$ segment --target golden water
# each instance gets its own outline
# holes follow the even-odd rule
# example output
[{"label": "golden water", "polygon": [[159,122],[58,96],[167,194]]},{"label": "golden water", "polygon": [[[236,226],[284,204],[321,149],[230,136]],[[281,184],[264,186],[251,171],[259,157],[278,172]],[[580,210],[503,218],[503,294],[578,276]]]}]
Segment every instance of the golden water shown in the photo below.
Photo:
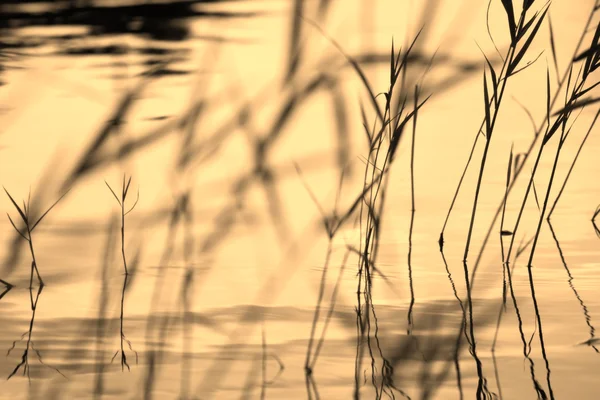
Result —
[{"label": "golden water", "polygon": [[[409,138],[403,141],[391,173],[378,267],[391,282],[374,281],[382,347],[391,354],[404,346],[408,351],[395,367],[398,386],[415,398],[459,398],[451,352],[462,317],[437,246],[439,233],[483,114],[481,47],[490,58],[496,54],[485,27],[486,3],[477,1],[332,1],[326,19],[318,20],[318,1],[305,1],[301,26],[302,58],[292,85],[284,86],[292,21],[291,0],[227,2],[195,6],[195,10],[256,11],[255,15],[231,19],[196,16],[176,23],[189,29],[190,37],[180,42],[155,41],[132,33],[91,37],[86,26],[46,26],[5,30],[5,40],[42,39],[42,45],[23,50],[26,55],[5,61],[0,90],[0,181],[18,201],[32,192],[32,201],[45,209],[64,191],[63,185],[125,93],[139,83],[151,56],[135,51],[146,46],[177,48],[183,57],[170,68],[190,73],[168,75],[152,81],[137,98],[119,131],[105,145],[100,157],[117,154],[120,144],[157,133],[158,138],[123,158],[115,157],[69,185],[70,191],[33,234],[39,268],[46,285],[39,296],[31,338],[35,348],[29,352],[31,382],[19,374],[0,384],[0,398],[92,398],[101,379],[103,398],[143,398],[150,351],[158,339],[165,353],[158,363],[152,391],[154,398],[261,398],[262,355],[266,356],[266,398],[307,398],[303,366],[327,248],[318,210],[307,186],[327,213],[333,210],[339,178],[336,125],[330,90],[320,90],[298,104],[266,158],[276,177],[277,211],[263,186],[254,182],[244,194],[232,226],[220,240],[212,241],[236,205],[235,187],[253,171],[255,138],[266,135],[294,90],[326,67],[337,79],[348,114],[346,123],[351,173],[346,175],[338,208],[348,207],[360,192],[365,145],[358,99],[368,106],[366,94],[356,74],[332,44],[309,20],[318,25],[349,54],[376,53],[388,57],[392,36],[397,50],[426,23],[417,49],[429,58],[437,48],[439,61],[423,79],[425,91],[434,94],[419,114],[415,166],[416,208],[412,258],[416,323],[411,336],[406,333],[409,301],[407,259],[410,212]],[[544,224],[533,267],[555,398],[596,399],[600,389],[596,377],[600,355],[584,344],[600,310],[600,242],[589,219],[600,200],[599,136],[592,132],[553,216],[553,226],[573,278],[570,283],[548,226]],[[530,53],[544,52],[535,65],[510,79],[483,182],[470,259],[472,263],[503,194],[509,150],[524,153],[533,134],[529,118],[514,99],[528,106],[538,124],[545,112],[546,65],[553,65],[546,22]],[[335,310],[314,375],[321,399],[351,399],[354,384],[356,257],[350,257],[343,274]],[[30,324],[29,254],[6,218],[0,227],[4,233],[2,278],[16,286],[0,300],[0,350],[14,349],[0,363],[0,376],[9,376],[21,360]],[[503,285],[498,227],[482,259],[473,296],[479,353],[490,389],[498,393],[491,350]],[[131,265],[139,248],[139,263],[129,283],[124,302],[124,332],[140,359],[125,345],[131,371],[121,371],[120,356],[109,362],[120,346],[119,325],[123,272],[117,229],[112,237],[113,254],[105,260],[111,217],[119,208],[104,181],[118,189],[124,173],[133,177],[128,203],[132,205],[139,187],[139,205],[127,216],[126,251]],[[514,310],[510,305],[503,317],[495,357],[503,399],[534,398],[528,362],[524,358]],[[445,253],[460,296],[465,296],[462,259],[477,171],[470,168],[445,234]],[[551,12],[561,73],[576,43],[593,2],[555,0]],[[192,187],[193,253],[184,257],[184,224],[169,232],[169,214],[179,194]],[[335,240],[323,305],[327,309],[347,243],[358,246],[360,231],[349,224]],[[527,338],[534,333],[535,323],[524,256],[515,269],[514,283]],[[583,111],[562,153],[551,202],[563,180],[594,113]],[[492,1],[489,26],[501,53],[508,47],[505,17],[500,2]],[[463,345],[460,362],[465,398],[474,398],[477,379],[474,360]],[[183,144],[186,133],[178,123],[199,100],[208,102],[194,128],[192,144]],[[389,73],[387,61],[365,68],[376,93],[387,90]],[[97,47],[117,44],[125,47],[125,54],[64,55],[65,47]],[[508,226],[513,226],[521,201],[530,161],[506,208]],[[552,143],[535,182],[538,196],[544,197],[556,142]],[[531,199],[519,232],[526,240],[534,233],[539,210]],[[432,383],[421,375],[426,368],[450,369],[437,391],[425,395]],[[536,335],[531,345],[537,380],[545,385],[546,370]],[[163,324],[166,314],[172,317],[163,334],[146,334],[149,315]],[[197,150],[188,169],[176,169],[181,148]],[[182,300],[187,270],[195,271],[186,308]],[[252,114],[246,129],[236,122],[245,104]],[[13,219],[19,218],[8,197],[0,203]],[[52,38],[59,34],[83,34],[65,43]],[[458,63],[474,63],[476,70],[458,71]],[[166,260],[163,253],[171,237],[174,251]],[[418,80],[425,65],[410,70]],[[374,396],[366,383],[363,398]],[[96,321],[104,315],[107,331]]]}]

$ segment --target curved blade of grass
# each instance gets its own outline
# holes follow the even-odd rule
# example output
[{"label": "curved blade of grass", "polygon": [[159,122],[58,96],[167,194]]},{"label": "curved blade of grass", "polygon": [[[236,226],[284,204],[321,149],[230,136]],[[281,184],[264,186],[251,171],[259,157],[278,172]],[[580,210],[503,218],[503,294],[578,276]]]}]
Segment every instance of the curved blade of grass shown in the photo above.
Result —
[{"label": "curved blade of grass", "polygon": [[490,108],[489,95],[487,85],[487,80],[485,71],[484,69],[483,78],[484,98],[485,106],[484,104],[485,112],[485,118],[486,134],[485,136],[487,140],[489,140],[491,135],[491,119]]},{"label": "curved blade of grass", "polygon": [[507,170],[507,177],[506,186],[508,187],[510,183],[512,174],[513,156],[513,147],[511,144],[511,148],[510,152],[508,165]]},{"label": "curved blade of grass", "polygon": [[537,22],[522,47],[516,55],[511,63],[508,68],[508,76],[512,75],[515,69],[526,53],[537,33],[549,9],[549,4],[538,18]]},{"label": "curved blade of grass", "polygon": [[358,75],[368,92],[370,100],[382,124],[384,121],[384,117],[382,112],[376,100],[376,97],[369,82],[367,78],[358,64],[355,60],[344,51],[337,41],[328,35],[326,33],[320,26],[310,19],[303,16],[300,17],[307,22],[320,32],[347,60]]},{"label": "curved blade of grass", "polygon": [[[123,186],[123,199],[124,201],[126,197],[128,192],[132,177],[130,175],[128,182],[126,183],[128,184]],[[124,178],[125,180],[125,175]]]},{"label": "curved blade of grass", "polygon": [[536,187],[535,182],[536,181],[532,180],[532,186],[534,197],[538,211],[541,211],[539,202]]},{"label": "curved blade of grass", "polygon": [[553,60],[554,65],[557,77],[557,81],[560,81],[559,73],[559,69],[557,59],[557,54],[555,42],[555,37],[553,27],[551,20],[551,16],[549,13],[548,16],[549,30],[550,38],[550,42]]},{"label": "curved blade of grass", "polygon": [[300,179],[307,192],[311,198],[311,199],[317,208],[324,222],[325,227],[327,232],[331,238],[332,231],[323,208],[319,202],[316,196],[306,181],[299,165],[295,162],[292,162]]},{"label": "curved blade of grass", "polygon": [[600,45],[599,43],[600,37],[600,24],[598,24],[592,42],[589,49],[585,51],[578,56],[574,58],[574,62],[581,61],[579,60],[585,59],[584,68],[584,78],[589,73],[592,67],[592,63],[593,59],[597,54],[598,49]]},{"label": "curved blade of grass", "polygon": [[7,214],[8,218],[16,232],[26,240],[29,240],[16,226],[12,220],[12,219],[8,213]]},{"label": "curved blade of grass", "polygon": [[538,13],[537,11],[529,21],[525,23],[518,33],[516,39],[518,41],[521,39],[531,26],[535,20],[538,15]]},{"label": "curved blade of grass", "polygon": [[119,204],[120,206],[121,204],[121,202],[118,197],[109,184],[105,181],[106,186],[107,186]]},{"label": "curved blade of grass", "polygon": [[578,101],[572,102],[560,110],[554,113],[553,116],[570,113],[570,112],[579,108],[585,107],[585,106],[596,103],[600,101],[600,98],[588,98]]},{"label": "curved blade of grass", "polygon": [[523,10],[526,11],[530,8],[533,4],[535,0],[524,0],[523,3]]},{"label": "curved blade of grass", "polygon": [[521,107],[528,117],[533,127],[534,134],[537,136],[538,132],[537,126],[530,110],[516,98],[512,95],[512,99]]},{"label": "curved blade of grass", "polygon": [[504,62],[504,58],[500,52],[491,33],[491,31],[489,23],[489,16],[492,0],[489,0],[486,12],[486,25],[488,36],[490,39],[497,53],[503,62]]},{"label": "curved blade of grass", "polygon": [[[402,58],[402,63],[398,66],[398,71],[406,66],[408,62],[409,57],[418,39],[422,33],[424,29],[424,26],[422,26],[417,33],[414,38],[412,42],[409,46],[404,55]],[[401,53],[400,51],[398,55],[402,54]]]},{"label": "curved blade of grass", "polygon": [[507,15],[508,22],[510,33],[511,38],[514,42],[516,35],[516,26],[514,10],[512,3],[512,0],[501,0],[503,6]]},{"label": "curved blade of grass", "polygon": [[31,230],[32,232],[35,228],[50,211],[65,197],[68,192],[69,194],[70,189],[69,189],[55,201],[55,203],[47,209],[33,225],[31,228]]},{"label": "curved blade of grass", "polygon": [[136,199],[134,203],[128,211],[124,213],[124,217],[125,216],[131,212],[135,208],[138,203],[139,199],[139,187],[138,189]]},{"label": "curved blade of grass", "polygon": [[592,42],[593,44],[586,50],[580,53],[580,54],[573,58],[573,61],[576,62],[586,59],[586,66],[585,70],[589,70],[592,59],[593,58],[589,57],[595,55],[600,49],[600,43],[598,43],[598,39],[600,39],[600,25],[598,25],[595,34],[594,38]]},{"label": "curved blade of grass", "polygon": [[490,70],[491,77],[492,83],[492,87],[494,92],[493,94],[494,104],[497,104],[497,91],[498,81],[496,73],[490,61],[484,52],[478,44],[479,43],[476,43],[480,51],[484,57],[488,66]]},{"label": "curved blade of grass", "polygon": [[565,114],[563,114],[558,118],[556,119],[553,125],[545,135],[542,142],[542,146],[546,144],[552,137],[557,131],[563,122]]},{"label": "curved blade of grass", "polygon": [[512,72],[510,76],[513,76],[523,71],[528,68],[536,62],[541,56],[544,52],[543,49],[533,60],[529,61],[528,61],[526,65],[513,72]]},{"label": "curved blade of grass", "polygon": [[584,90],[580,91],[575,95],[575,99],[579,98],[586,94],[595,88],[599,85],[600,85],[600,81],[599,81],[588,88]]},{"label": "curved blade of grass", "polygon": [[551,94],[550,75],[549,68],[547,65],[547,80],[546,105],[547,111],[546,113],[548,126],[550,126],[551,106]]},{"label": "curved blade of grass", "polygon": [[21,209],[13,198],[7,190],[7,189],[3,187],[7,195],[15,207],[18,211],[20,215],[23,220],[23,222],[27,224],[27,218],[25,214],[22,209]]},{"label": "curved blade of grass", "polygon": [[415,106],[413,110],[407,115],[405,117],[395,130],[388,150],[389,156],[390,164],[393,162],[396,150],[399,143],[401,136],[402,138],[402,133],[406,124],[418,111],[429,99],[431,95],[430,95],[422,101],[422,102]]}]

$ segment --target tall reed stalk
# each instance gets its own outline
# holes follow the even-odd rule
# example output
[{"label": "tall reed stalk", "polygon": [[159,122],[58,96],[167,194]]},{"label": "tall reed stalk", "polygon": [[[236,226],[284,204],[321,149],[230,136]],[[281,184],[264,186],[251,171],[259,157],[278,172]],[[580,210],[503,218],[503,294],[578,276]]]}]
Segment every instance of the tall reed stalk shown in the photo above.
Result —
[{"label": "tall reed stalk", "polygon": [[[124,175],[121,189],[120,198],[109,184],[105,181],[106,185],[116,200],[120,207],[121,231],[120,239],[121,243],[121,251],[124,274],[124,278],[122,292],[120,312],[120,343],[121,363],[122,371],[126,366],[130,371],[130,369],[125,352],[125,341],[131,350],[136,354],[136,364],[138,357],[137,352],[134,351],[131,343],[126,337],[124,330],[124,316],[125,294],[130,273],[128,267],[125,246],[125,217],[137,206],[139,199],[139,190],[138,190],[136,199],[132,206],[126,210],[125,205],[131,182],[132,177],[129,177],[126,183],[126,175]],[[119,352],[118,350],[113,357],[113,360]]]},{"label": "tall reed stalk", "polygon": [[[542,141],[520,209],[513,230],[507,258],[507,268],[514,243],[514,238],[521,221],[530,191],[534,186],[534,179],[543,153],[548,143],[559,130],[560,132],[557,148],[555,153],[551,172],[547,183],[547,187],[540,213],[527,264],[530,291],[533,302],[540,345],[547,372],[547,381],[550,397],[554,398],[550,376],[551,372],[544,342],[543,327],[536,294],[533,273],[533,261],[541,230],[542,224],[549,202],[550,195],[562,148],[572,128],[567,126],[570,116],[574,112],[598,100],[590,98],[582,98],[585,94],[598,85],[598,82],[585,89],[587,79],[594,70],[599,66],[600,54],[598,47],[600,40],[600,24],[599,24],[589,49],[573,58],[573,62],[585,62],[577,76],[573,79],[573,64],[569,70],[566,92],[565,106],[560,110],[552,115],[550,93],[550,75],[548,70],[547,77],[547,119],[546,130],[543,136]],[[551,113],[554,121],[551,125]],[[592,126],[597,121],[595,117]]]},{"label": "tall reed stalk", "polygon": [[[562,76],[558,70],[558,63],[554,62],[559,77],[558,83],[550,102],[550,109],[552,109],[558,100],[562,89],[567,81],[570,69],[574,62],[573,60],[579,52],[594,16],[598,9],[600,3],[596,2],[589,14],[572,56]],[[523,154],[522,160],[515,164],[514,176],[508,188],[508,193],[511,193],[523,169],[523,167],[530,157],[539,139],[543,137],[541,133],[550,117],[546,114],[535,130],[533,138],[530,143],[528,148]],[[475,282],[476,273],[480,264],[485,249],[488,243],[497,220],[501,213],[504,206],[504,195],[503,199],[497,207],[478,252],[477,257],[471,272],[471,289],[473,289]],[[440,249],[443,249],[444,239],[444,232],[459,192],[462,186],[464,178],[471,161],[477,143],[480,137],[479,131],[476,136],[471,150],[460,179],[452,199],[439,239]],[[556,61],[556,53],[554,33],[550,28],[550,38],[553,57]]]},{"label": "tall reed stalk", "polygon": [[[381,228],[384,212],[385,198],[390,180],[390,167],[394,161],[397,149],[408,122],[415,119],[419,110],[428,98],[419,103],[419,87],[415,86],[415,103],[412,110],[403,102],[398,113],[393,116],[391,106],[399,76],[405,69],[408,56],[419,35],[405,52],[400,51],[396,56],[392,43],[390,63],[390,84],[385,96],[386,101],[383,110],[377,108],[381,127],[370,130],[363,111],[364,126],[368,142],[368,152],[363,180],[363,190],[365,194],[360,206],[359,216],[361,239],[357,288],[357,351],[355,365],[355,383],[354,398],[358,400],[364,351],[367,349],[371,360],[371,383],[375,390],[375,395],[378,400],[385,394],[393,398],[393,389],[406,396],[404,392],[396,387],[393,381],[393,367],[383,354],[379,341],[377,320],[373,296],[373,275],[376,270],[377,257],[380,243]],[[376,351],[382,360],[380,383],[376,378]],[[415,297],[411,296],[411,304],[409,310],[409,332],[412,324],[412,306]],[[377,104],[376,98],[372,96],[372,103]],[[408,271],[412,279],[412,270]],[[415,294],[411,286],[411,295]]]},{"label": "tall reed stalk", "polygon": [[[520,64],[537,33],[548,11],[548,6],[544,6],[543,10],[536,13],[528,20],[527,13],[533,3],[526,1],[517,22],[515,21],[513,5],[510,0],[502,1],[507,15],[511,40],[501,71],[497,74],[490,62],[487,63],[492,87],[491,97],[488,87],[488,74],[484,69],[483,83],[484,105],[485,114],[483,126],[483,132],[485,140],[485,146],[481,157],[468,230],[463,257],[463,265],[467,296],[467,302],[469,318],[469,328],[472,353],[475,359],[478,377],[477,396],[478,400],[488,396],[486,381],[483,374],[483,365],[476,355],[476,348],[477,342],[475,338],[471,292],[468,263],[468,258],[482,183],[484,173],[492,138],[507,84],[509,78],[531,65],[531,62],[519,68]],[[440,248],[444,239],[440,236]]]}]

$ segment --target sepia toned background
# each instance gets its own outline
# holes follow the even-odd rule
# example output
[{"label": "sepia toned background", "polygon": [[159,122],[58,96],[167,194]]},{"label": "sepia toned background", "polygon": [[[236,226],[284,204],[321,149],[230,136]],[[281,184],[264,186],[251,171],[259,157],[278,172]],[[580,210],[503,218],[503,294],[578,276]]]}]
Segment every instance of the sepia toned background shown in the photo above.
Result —
[{"label": "sepia toned background", "polygon": [[[295,398],[353,399],[355,376],[358,257],[346,248],[360,246],[363,229],[350,220],[329,243],[322,217],[347,210],[363,190],[367,151],[361,106],[370,124],[377,120],[361,78],[349,58],[359,66],[376,94],[389,89],[391,47],[406,50],[420,30],[406,68],[407,100],[412,109],[414,84],[422,89],[421,99],[431,96],[419,110],[414,145],[414,225],[411,232],[411,122],[389,171],[373,294],[381,347],[394,361],[395,384],[412,399],[476,398],[478,372],[467,345],[455,346],[463,316],[455,295],[466,297],[462,260],[479,169],[475,164],[468,169],[444,234],[444,258],[437,242],[464,167],[485,114],[482,78],[487,59],[499,70],[511,40],[502,1],[447,1],[337,0],[89,1],[3,2],[0,9],[0,182],[20,206],[30,196],[30,211],[39,216],[68,191],[32,234],[38,268],[45,285],[30,287],[31,261],[28,244],[15,231],[8,217],[0,219],[2,234],[0,278],[13,286],[0,299],[0,375],[0,398],[212,399]],[[527,340],[538,336],[525,259],[515,261],[512,284],[521,309],[517,314],[510,300],[497,326],[502,303],[503,273],[498,223],[483,252],[472,294],[478,353],[490,391],[504,399],[536,398],[533,381],[551,382],[554,398],[596,399],[600,390],[596,372],[600,366],[594,324],[600,310],[600,233],[590,220],[600,201],[600,139],[595,127],[587,138],[549,224],[544,220],[533,264],[536,299],[544,325],[545,356],[536,338],[531,341],[531,354],[524,354],[517,315]],[[595,1],[554,0],[548,9],[553,35],[546,19],[524,59],[537,62],[509,78],[482,181],[469,261],[474,261],[505,190],[508,156],[526,152],[535,136],[529,113],[537,125],[545,121],[547,76],[553,91],[571,61]],[[551,141],[534,180],[537,200],[528,200],[516,241],[526,242],[535,232],[558,144]],[[598,109],[594,103],[580,112],[561,153],[549,201],[553,203]],[[506,221],[514,225],[533,165],[529,159],[506,204]],[[304,367],[314,319],[318,339],[329,311],[330,318],[310,386]],[[125,218],[125,252],[130,272],[123,275],[120,208],[108,186],[117,191],[131,177],[125,209],[139,202]],[[588,48],[600,17],[594,14],[578,53]],[[0,206],[16,222],[21,217],[7,195]],[[365,372],[361,398],[376,398],[369,381]],[[408,323],[412,286],[414,326]],[[129,366],[121,364],[122,344]],[[474,158],[479,158],[484,145],[479,142]],[[315,306],[322,297],[321,309],[315,320]]]}]

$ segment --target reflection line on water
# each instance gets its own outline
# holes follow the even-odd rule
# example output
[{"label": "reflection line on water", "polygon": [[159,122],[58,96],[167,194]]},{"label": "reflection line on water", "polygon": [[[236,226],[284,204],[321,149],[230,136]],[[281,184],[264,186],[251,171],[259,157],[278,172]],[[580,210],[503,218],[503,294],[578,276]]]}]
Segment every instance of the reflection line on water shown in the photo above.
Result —
[{"label": "reflection line on water", "polygon": [[568,266],[558,239],[555,232],[552,224],[549,219],[547,221],[554,241],[558,250],[561,261],[566,272],[568,276],[568,283],[570,287],[581,306],[585,321],[589,328],[590,336],[588,341],[596,353],[600,353],[599,349],[593,344],[595,340],[595,328],[591,322],[591,317],[588,309],[583,300],[576,289],[573,282],[574,278]]}]

